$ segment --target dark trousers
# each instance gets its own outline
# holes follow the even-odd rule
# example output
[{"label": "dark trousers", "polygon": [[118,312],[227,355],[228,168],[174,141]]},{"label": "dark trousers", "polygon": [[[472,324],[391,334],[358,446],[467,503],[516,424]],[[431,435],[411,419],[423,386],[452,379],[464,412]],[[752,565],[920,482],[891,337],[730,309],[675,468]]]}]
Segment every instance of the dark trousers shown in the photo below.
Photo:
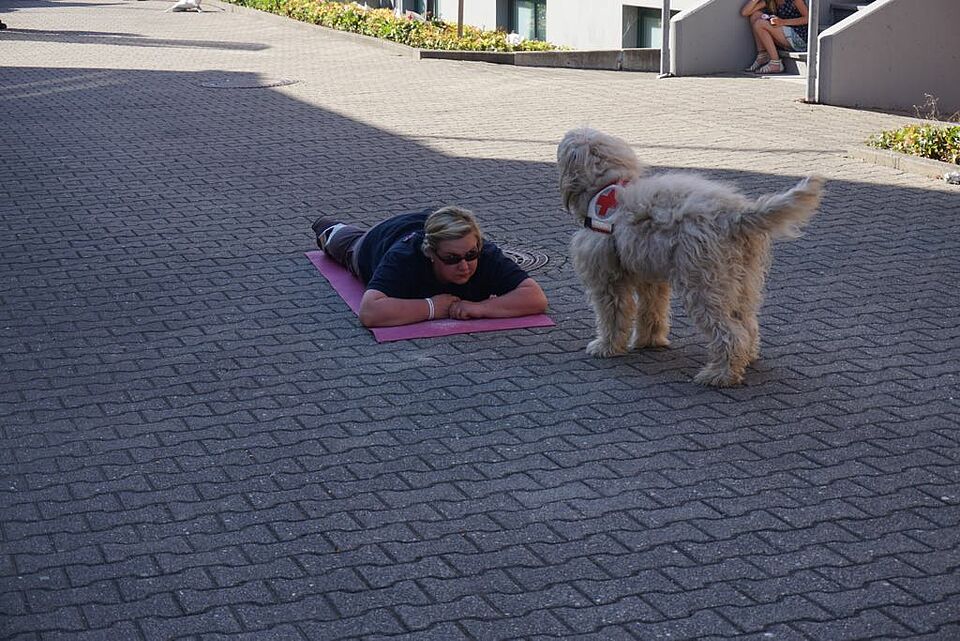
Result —
[{"label": "dark trousers", "polygon": [[357,261],[357,251],[367,231],[352,225],[346,224],[335,230],[333,234],[322,243],[322,249],[329,257],[347,269],[358,278],[361,278]]}]

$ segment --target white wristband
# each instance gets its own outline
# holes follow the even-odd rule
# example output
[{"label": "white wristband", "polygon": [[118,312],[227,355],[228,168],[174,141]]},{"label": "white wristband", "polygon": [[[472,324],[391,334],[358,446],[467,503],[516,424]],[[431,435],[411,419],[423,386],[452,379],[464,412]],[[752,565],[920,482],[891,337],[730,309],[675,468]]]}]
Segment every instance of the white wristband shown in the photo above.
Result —
[{"label": "white wristband", "polygon": [[433,320],[435,316],[435,307],[431,297],[427,297],[429,298],[425,298],[429,308],[429,312],[427,320]]}]

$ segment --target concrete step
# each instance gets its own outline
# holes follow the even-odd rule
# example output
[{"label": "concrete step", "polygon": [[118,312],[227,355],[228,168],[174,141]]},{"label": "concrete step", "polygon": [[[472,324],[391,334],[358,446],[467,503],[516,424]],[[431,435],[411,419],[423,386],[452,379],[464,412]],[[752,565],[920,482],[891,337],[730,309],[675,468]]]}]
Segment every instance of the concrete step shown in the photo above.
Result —
[{"label": "concrete step", "polygon": [[781,50],[778,52],[784,65],[784,74],[806,76],[807,72],[807,52],[803,51],[804,52],[785,51]]}]

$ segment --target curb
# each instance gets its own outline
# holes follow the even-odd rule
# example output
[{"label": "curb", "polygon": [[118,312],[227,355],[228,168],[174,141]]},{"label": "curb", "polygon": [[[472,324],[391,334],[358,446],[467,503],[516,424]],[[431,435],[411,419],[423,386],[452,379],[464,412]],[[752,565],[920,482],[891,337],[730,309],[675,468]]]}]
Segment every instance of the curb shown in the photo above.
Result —
[{"label": "curb", "polygon": [[910,155],[892,151],[863,146],[849,149],[848,154],[853,157],[879,165],[894,168],[906,172],[925,176],[946,181],[946,174],[960,173],[960,165]]},{"label": "curb", "polygon": [[474,61],[530,67],[544,67],[595,70],[653,72],[660,71],[660,49],[644,48],[646,49],[596,50],[517,52],[494,52],[451,50],[418,50],[420,59],[437,59],[467,61]]}]

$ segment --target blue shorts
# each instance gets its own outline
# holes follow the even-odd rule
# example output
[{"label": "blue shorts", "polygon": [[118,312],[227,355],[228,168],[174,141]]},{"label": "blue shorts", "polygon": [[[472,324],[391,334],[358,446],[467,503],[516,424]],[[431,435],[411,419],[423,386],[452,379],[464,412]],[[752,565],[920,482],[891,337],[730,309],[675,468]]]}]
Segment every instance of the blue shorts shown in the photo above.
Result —
[{"label": "blue shorts", "polygon": [[790,26],[783,26],[782,28],[785,36],[793,51],[807,51],[807,43],[797,32],[797,31]]}]

